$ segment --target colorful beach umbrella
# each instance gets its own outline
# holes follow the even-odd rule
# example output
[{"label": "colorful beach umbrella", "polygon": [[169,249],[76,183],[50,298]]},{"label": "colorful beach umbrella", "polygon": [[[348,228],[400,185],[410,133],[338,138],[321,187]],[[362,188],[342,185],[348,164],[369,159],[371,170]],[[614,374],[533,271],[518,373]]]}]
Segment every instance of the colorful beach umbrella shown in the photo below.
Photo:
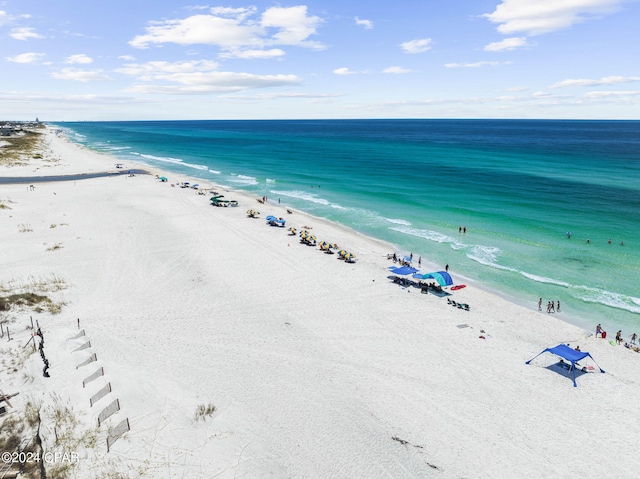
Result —
[{"label": "colorful beach umbrella", "polygon": [[356,255],[350,252],[343,256],[346,261],[353,261],[356,257]]},{"label": "colorful beach umbrella", "polygon": [[343,249],[338,252],[338,255],[343,258],[345,257],[345,255],[349,254],[348,251],[347,251]]}]

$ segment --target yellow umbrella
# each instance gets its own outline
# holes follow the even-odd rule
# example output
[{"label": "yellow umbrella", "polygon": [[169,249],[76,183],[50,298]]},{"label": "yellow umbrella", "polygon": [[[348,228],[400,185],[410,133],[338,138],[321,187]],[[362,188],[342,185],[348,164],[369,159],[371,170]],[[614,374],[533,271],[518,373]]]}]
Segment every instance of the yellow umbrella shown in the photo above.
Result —
[{"label": "yellow umbrella", "polygon": [[338,252],[339,256],[344,258],[347,254],[350,254],[345,250],[343,249]]}]

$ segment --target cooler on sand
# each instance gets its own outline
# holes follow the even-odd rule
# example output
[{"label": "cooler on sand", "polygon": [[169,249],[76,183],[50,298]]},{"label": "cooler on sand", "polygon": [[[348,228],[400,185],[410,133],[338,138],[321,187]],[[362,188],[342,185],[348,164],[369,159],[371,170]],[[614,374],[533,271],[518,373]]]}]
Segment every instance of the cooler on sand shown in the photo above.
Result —
[{"label": "cooler on sand", "polygon": [[601,337],[604,339],[605,339],[607,334],[606,331],[604,331],[601,333]]}]

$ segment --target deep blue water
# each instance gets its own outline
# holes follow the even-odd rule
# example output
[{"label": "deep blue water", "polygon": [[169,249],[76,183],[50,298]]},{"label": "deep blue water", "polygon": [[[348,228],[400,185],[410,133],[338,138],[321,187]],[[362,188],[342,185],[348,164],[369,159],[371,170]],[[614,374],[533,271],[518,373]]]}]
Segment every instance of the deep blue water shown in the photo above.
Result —
[{"label": "deep blue water", "polygon": [[[121,161],[133,159],[174,172],[197,177],[208,183],[244,190],[343,224],[361,232],[393,243],[399,252],[421,256],[440,266],[448,263],[460,282],[468,277],[534,308],[538,298],[561,300],[565,319],[590,328],[597,322],[623,329],[623,333],[640,332],[640,292],[638,288],[640,257],[640,121],[448,120],[295,120],[289,121],[186,121],[58,123],[73,140],[98,151],[111,153]],[[467,234],[458,233],[459,226],[467,226]]]}]

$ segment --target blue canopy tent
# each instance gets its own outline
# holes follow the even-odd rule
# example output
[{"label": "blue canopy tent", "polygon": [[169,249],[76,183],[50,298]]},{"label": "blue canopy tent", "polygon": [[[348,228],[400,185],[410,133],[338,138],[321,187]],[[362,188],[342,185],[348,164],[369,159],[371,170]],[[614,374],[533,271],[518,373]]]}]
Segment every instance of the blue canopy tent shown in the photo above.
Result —
[{"label": "blue canopy tent", "polygon": [[389,268],[391,273],[398,275],[406,275],[416,273],[418,270],[409,266],[402,266],[400,267],[391,267]]},{"label": "blue canopy tent", "polygon": [[555,355],[570,362],[570,371],[572,374],[572,378],[574,387],[577,387],[576,380],[576,363],[581,360],[588,357],[596,364],[602,373],[606,373],[603,369],[599,367],[595,361],[589,353],[576,350],[564,344],[561,344],[552,348],[547,348],[533,358],[526,362],[526,364],[530,364],[532,360],[547,352]]},{"label": "blue canopy tent", "polygon": [[435,272],[422,275],[423,274],[414,275],[414,278],[419,279],[434,279],[442,287],[450,286],[453,285],[453,281],[451,277],[447,272],[443,271],[438,271],[440,272]]},{"label": "blue canopy tent", "polygon": [[[404,265],[406,266],[396,267],[390,266],[389,271],[393,274],[399,276],[394,277],[390,277],[390,279],[393,279],[394,283],[400,284],[404,286],[410,286],[414,284],[411,280],[406,277],[407,276],[414,273],[418,271],[417,269]],[[402,278],[398,277],[400,276],[405,276]]]}]

